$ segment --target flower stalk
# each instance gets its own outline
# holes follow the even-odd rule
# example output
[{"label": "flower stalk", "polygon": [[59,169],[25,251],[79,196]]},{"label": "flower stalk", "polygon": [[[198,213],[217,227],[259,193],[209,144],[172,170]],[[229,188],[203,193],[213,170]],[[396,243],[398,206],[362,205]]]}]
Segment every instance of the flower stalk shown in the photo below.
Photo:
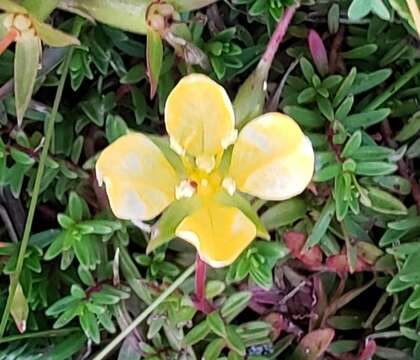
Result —
[{"label": "flower stalk", "polygon": [[206,297],[205,290],[206,285],[207,265],[200,257],[197,253],[196,261],[195,284],[195,295],[193,296],[193,300],[194,304],[198,310],[204,313],[208,314],[214,310],[213,306],[209,303]]}]

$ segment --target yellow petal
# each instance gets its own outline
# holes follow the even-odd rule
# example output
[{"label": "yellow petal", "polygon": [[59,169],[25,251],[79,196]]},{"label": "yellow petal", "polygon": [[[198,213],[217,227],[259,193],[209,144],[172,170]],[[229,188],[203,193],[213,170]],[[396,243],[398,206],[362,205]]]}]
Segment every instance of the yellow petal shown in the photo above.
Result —
[{"label": "yellow petal", "polygon": [[224,88],[208,77],[200,74],[192,74],[185,77],[177,84],[168,97],[165,108],[165,118],[166,128],[168,133],[172,139],[172,143],[177,144],[189,154],[195,157],[204,155],[208,156],[212,156],[221,152],[226,141],[225,139],[231,137],[234,130],[234,114],[232,105],[228,96]]},{"label": "yellow petal", "polygon": [[312,178],[314,166],[314,154],[311,142],[303,133],[295,121],[286,115],[278,113],[268,113],[257,118],[246,125],[242,130],[234,146],[231,160],[230,175],[235,182],[238,189],[242,191],[265,200],[283,200],[300,194],[306,187]]},{"label": "yellow petal", "polygon": [[212,199],[205,201],[200,209],[184,219],[177,228],[176,235],[195,246],[201,258],[212,267],[217,268],[226,266],[232,263],[251,242],[256,237],[256,230],[255,226],[239,209],[232,207],[224,206]]},{"label": "yellow petal", "polygon": [[102,152],[96,164],[96,171],[99,183],[104,182],[112,210],[117,218],[133,220],[150,220],[162,212],[175,198],[175,189],[177,181],[176,173],[159,149],[151,140],[141,133],[130,133],[119,138]]}]

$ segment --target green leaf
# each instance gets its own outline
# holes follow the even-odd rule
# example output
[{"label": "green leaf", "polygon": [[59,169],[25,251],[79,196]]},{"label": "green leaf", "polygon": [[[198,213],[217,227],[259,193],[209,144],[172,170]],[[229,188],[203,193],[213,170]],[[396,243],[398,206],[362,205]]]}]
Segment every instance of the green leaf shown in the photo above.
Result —
[{"label": "green leaf", "polygon": [[391,112],[391,110],[387,108],[372,111],[368,111],[361,113],[351,115],[342,120],[343,125],[350,129],[366,128],[378,123],[382,121],[387,117],[388,117]]},{"label": "green leaf", "polygon": [[394,154],[394,150],[386,147],[373,145],[368,145],[359,147],[352,155],[353,160],[368,161],[374,161],[388,159]]},{"label": "green leaf", "polygon": [[87,311],[84,311],[79,317],[80,324],[83,330],[87,337],[91,339],[94,343],[99,344],[100,340],[100,336],[98,323],[96,319],[95,315]]},{"label": "green leaf", "polygon": [[314,69],[311,63],[304,57],[302,57],[299,62],[301,70],[308,84],[311,84],[313,75],[315,75]]},{"label": "green leaf", "polygon": [[202,340],[209,334],[210,330],[207,321],[202,321],[202,322],[192,328],[185,337],[185,343],[189,346],[191,346],[197,343]]},{"label": "green leaf", "polygon": [[332,122],[334,119],[334,111],[331,103],[329,99],[322,97],[318,96],[317,99],[317,105],[319,110],[328,120]]},{"label": "green leaf", "polygon": [[315,245],[320,243],[328,228],[332,218],[335,212],[335,206],[334,202],[330,199],[324,206],[323,210],[322,210],[319,218],[315,224],[310,234],[309,235],[305,245],[306,248],[310,248]]},{"label": "green leaf", "polygon": [[79,285],[75,284],[74,283],[71,287],[71,291],[70,291],[73,298],[80,299],[84,299],[86,296],[85,292],[83,290]]},{"label": "green leaf", "polygon": [[303,107],[291,105],[289,106],[285,106],[283,110],[288,115],[298,122],[301,126],[309,128],[318,128],[323,126],[325,122],[324,118],[318,111],[314,110],[310,110]]},{"label": "green leaf", "polygon": [[220,315],[217,311],[215,311],[208,315],[207,316],[206,320],[209,327],[215,334],[221,337],[225,337],[226,332],[226,328],[223,320]]},{"label": "green leaf", "polygon": [[160,246],[173,239],[175,236],[176,229],[183,219],[197,209],[200,205],[198,198],[194,196],[190,198],[183,198],[172,203],[164,212],[158,221],[153,227],[150,241],[147,246],[146,253],[148,254]]},{"label": "green leaf", "polygon": [[372,0],[372,4],[371,6],[372,8],[372,12],[376,14],[377,16],[386,21],[390,21],[391,16],[389,11],[387,7],[383,2],[383,0]]},{"label": "green leaf", "polygon": [[375,87],[379,85],[389,78],[392,73],[392,69],[382,69],[369,73],[359,73],[357,74],[352,86],[351,91],[352,94],[355,95],[362,93]]},{"label": "green leaf", "polygon": [[330,164],[317,171],[316,172],[313,178],[313,181],[318,182],[324,182],[330,180],[334,178],[341,172],[342,166],[341,164],[337,163],[333,164]]},{"label": "green leaf", "polygon": [[71,190],[69,197],[68,209],[70,218],[75,222],[80,222],[82,219],[85,212],[85,207],[87,206],[85,203],[76,192],[72,191]]},{"label": "green leaf", "polygon": [[126,123],[122,117],[117,115],[113,115],[109,114],[106,118],[105,126],[106,136],[107,139],[110,144],[120,137],[127,134],[128,132],[128,127]]},{"label": "green leaf", "polygon": [[62,251],[63,246],[64,244],[64,240],[66,237],[68,232],[66,231],[61,231],[55,238],[47,250],[44,256],[45,261],[51,260],[58,256]]},{"label": "green leaf", "polygon": [[228,326],[226,329],[226,341],[229,348],[237,352],[239,355],[244,356],[246,351],[245,345],[239,335],[238,335],[234,326]]},{"label": "green leaf", "polygon": [[397,166],[396,164],[385,162],[373,161],[371,162],[358,162],[357,165],[355,173],[359,175],[370,176],[388,175],[396,171],[398,167]]},{"label": "green leaf", "polygon": [[147,30],[147,46],[146,50],[147,66],[147,74],[149,79],[150,85],[150,98],[153,98],[156,93],[158,85],[159,78],[162,66],[163,60],[163,46],[161,37],[159,33],[149,27]]},{"label": "green leaf", "polygon": [[75,305],[75,306],[69,308],[64,311],[57,319],[53,325],[53,328],[56,329],[60,328],[66,325],[76,317],[79,313],[79,306]]},{"label": "green leaf", "polygon": [[360,46],[348,51],[344,52],[342,52],[342,55],[344,59],[353,59],[351,60],[358,59],[364,59],[368,57],[377,51],[378,47],[378,45],[374,44],[367,44]]},{"label": "green leaf", "polygon": [[361,0],[353,0],[348,10],[348,17],[352,20],[358,20],[364,17],[369,14],[372,8],[372,3],[371,1]]},{"label": "green leaf", "polygon": [[36,32],[39,37],[44,43],[52,47],[65,47],[73,45],[80,45],[79,40],[75,37],[67,34],[61,31],[55,29],[49,25],[38,21],[36,19],[32,18]]},{"label": "green leaf", "polygon": [[16,114],[18,122],[18,126],[20,127],[32,96],[38,69],[40,54],[40,41],[38,37],[29,33],[20,36],[19,40],[16,42],[16,46],[14,68],[14,77]]},{"label": "green leaf", "polygon": [[342,151],[341,154],[344,157],[351,157],[355,151],[359,149],[362,142],[362,136],[361,131],[357,131],[353,133],[353,134],[347,142]]},{"label": "green leaf", "polygon": [[396,137],[395,138],[396,140],[401,142],[406,141],[412,137],[417,135],[417,134],[420,130],[420,111],[418,111],[412,116],[400,131]]},{"label": "green leaf", "polygon": [[21,151],[16,149],[17,148],[12,147],[10,153],[10,154],[14,161],[15,161],[20,164],[28,166],[29,165],[33,165],[35,162],[34,158],[27,154]]},{"label": "green leaf", "polygon": [[73,308],[79,303],[79,299],[77,299],[72,296],[67,296],[65,297],[60,299],[50,306],[45,312],[47,316],[55,316],[69,309],[69,308]]},{"label": "green leaf", "polygon": [[221,315],[228,323],[232,320],[246,308],[252,296],[252,293],[248,291],[242,291],[233,294],[226,300],[221,308]]},{"label": "green leaf", "polygon": [[209,360],[218,359],[219,356],[221,352],[225,346],[225,342],[224,339],[215,339],[209,343],[206,348],[203,354],[202,359],[205,360]]},{"label": "green leaf", "polygon": [[408,218],[405,219],[388,223],[388,227],[391,229],[398,230],[409,230],[418,227],[420,227],[420,216]]},{"label": "green leaf", "polygon": [[296,197],[291,199],[281,202],[271,207],[262,214],[261,219],[267,230],[272,230],[284,226],[293,224],[296,221],[304,217],[307,211],[307,209],[305,201]]},{"label": "green leaf", "polygon": [[407,214],[407,209],[403,203],[399,200],[387,192],[375,187],[368,187],[368,196],[372,204],[363,204],[368,207],[369,207],[378,212],[386,214],[403,215]]},{"label": "green leaf", "polygon": [[350,93],[352,86],[357,74],[357,70],[356,67],[353,67],[338,89],[333,101],[333,106],[335,107],[339,105]]},{"label": "green leaf", "polygon": [[146,76],[146,71],[143,64],[137,64],[130,68],[130,69],[124,76],[120,78],[120,83],[125,84],[135,84],[139,82],[145,78]]},{"label": "green leaf", "polygon": [[335,113],[335,118],[341,121],[342,121],[347,117],[351,110],[354,102],[354,96],[352,95],[348,95],[345,100],[340,104]]},{"label": "green leaf", "polygon": [[300,104],[303,104],[312,102],[314,100],[317,93],[315,89],[313,87],[309,87],[300,92],[300,93],[297,98],[297,102]]}]

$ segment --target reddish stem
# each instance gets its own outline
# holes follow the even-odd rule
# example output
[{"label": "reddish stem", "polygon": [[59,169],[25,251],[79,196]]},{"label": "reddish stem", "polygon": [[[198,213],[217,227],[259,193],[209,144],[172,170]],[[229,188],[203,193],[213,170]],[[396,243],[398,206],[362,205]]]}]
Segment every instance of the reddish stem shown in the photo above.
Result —
[{"label": "reddish stem", "polygon": [[0,41],[0,55],[6,50],[13,41],[15,41],[15,40],[19,34],[18,30],[11,28],[4,38]]},{"label": "reddish stem", "polygon": [[214,310],[213,306],[209,303],[206,297],[205,292],[207,265],[200,257],[197,253],[196,261],[195,284],[195,294],[192,299],[197,309],[207,314]]},{"label": "reddish stem", "polygon": [[284,37],[297,8],[295,5],[286,9],[273,34],[261,59],[261,63],[266,63],[266,65],[270,66],[278,49],[278,48]]}]

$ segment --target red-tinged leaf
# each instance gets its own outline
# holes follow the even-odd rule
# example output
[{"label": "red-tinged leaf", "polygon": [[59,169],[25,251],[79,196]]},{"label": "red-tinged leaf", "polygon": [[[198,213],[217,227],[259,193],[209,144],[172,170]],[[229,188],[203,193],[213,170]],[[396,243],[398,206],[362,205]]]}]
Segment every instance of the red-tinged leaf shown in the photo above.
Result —
[{"label": "red-tinged leaf", "polygon": [[[340,255],[335,255],[328,257],[326,261],[326,265],[329,270],[338,273],[341,277],[350,272],[350,268],[346,254],[338,254]],[[355,267],[354,272],[359,272],[368,271],[370,268],[370,266],[360,258],[357,258],[356,266]]]},{"label": "red-tinged leaf", "polygon": [[321,38],[315,30],[310,30],[308,38],[309,48],[315,65],[320,74],[324,76],[328,73],[328,58],[326,49],[323,42]]},{"label": "red-tinged leaf", "polygon": [[292,360],[316,360],[320,358],[325,352],[327,350],[335,335],[335,330],[328,328],[324,329],[319,329],[311,332],[304,337],[303,338],[292,355]]},{"label": "red-tinged leaf", "polygon": [[370,339],[366,341],[365,347],[361,353],[358,358],[360,360],[370,360],[376,352],[376,350],[377,346],[375,341],[371,339]]},{"label": "red-tinged leaf", "polygon": [[283,316],[280,314],[276,312],[272,312],[265,316],[264,319],[267,322],[272,326],[271,337],[273,341],[277,339],[280,335],[285,325]]},{"label": "red-tinged leaf", "polygon": [[160,34],[156,31],[148,27],[147,34],[147,46],[146,50],[147,66],[147,74],[149,79],[150,87],[150,98],[153,98],[156,93],[163,60],[163,47],[162,40]]},{"label": "red-tinged leaf", "polygon": [[322,252],[319,246],[316,245],[309,249],[305,251],[304,247],[306,240],[306,235],[300,232],[293,231],[289,231],[284,234],[284,240],[292,255],[299,260],[309,267],[314,267],[322,265]]}]

